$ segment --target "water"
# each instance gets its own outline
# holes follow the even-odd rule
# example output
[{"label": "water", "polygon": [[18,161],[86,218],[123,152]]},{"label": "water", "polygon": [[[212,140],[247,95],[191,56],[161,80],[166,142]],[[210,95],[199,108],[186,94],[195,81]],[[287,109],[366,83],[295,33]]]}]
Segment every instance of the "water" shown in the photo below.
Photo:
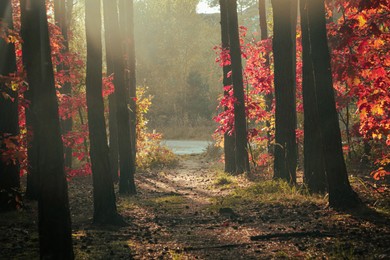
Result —
[{"label": "water", "polygon": [[205,141],[185,140],[163,140],[162,143],[164,145],[171,149],[174,153],[178,155],[195,154],[200,154],[204,152],[210,143],[209,141]]}]

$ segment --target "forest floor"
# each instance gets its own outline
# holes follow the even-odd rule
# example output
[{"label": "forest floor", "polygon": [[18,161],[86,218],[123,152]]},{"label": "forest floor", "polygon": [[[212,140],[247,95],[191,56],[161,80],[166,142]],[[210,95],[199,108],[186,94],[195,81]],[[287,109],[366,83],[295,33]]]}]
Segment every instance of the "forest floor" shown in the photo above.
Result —
[{"label": "forest floor", "polygon": [[[92,225],[92,198],[91,177],[78,177],[69,182],[69,189],[73,228],[73,240],[76,259],[253,259],[390,259],[390,190],[383,185],[380,193],[371,185],[357,178],[352,179],[355,189],[369,207],[349,212],[336,211],[327,207],[326,198],[319,196],[310,196],[298,188],[292,188],[285,184],[269,180],[265,177],[248,176],[234,177],[224,175],[218,166],[200,155],[182,157],[178,166],[172,169],[154,170],[137,174],[138,195],[131,197],[118,197],[118,209],[129,225],[124,227],[99,227]],[[37,208],[35,202],[26,202],[27,209],[0,215],[0,259],[38,259]]]}]

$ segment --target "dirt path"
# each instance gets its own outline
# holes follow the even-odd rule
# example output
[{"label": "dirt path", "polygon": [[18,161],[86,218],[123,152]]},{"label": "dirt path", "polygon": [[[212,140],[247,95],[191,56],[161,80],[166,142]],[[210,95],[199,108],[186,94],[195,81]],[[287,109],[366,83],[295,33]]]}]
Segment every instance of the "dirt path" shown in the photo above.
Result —
[{"label": "dirt path", "polygon": [[[101,228],[91,225],[92,207],[91,177],[82,177],[72,180],[69,185],[69,189],[73,224],[73,237],[76,259],[283,259],[331,258],[336,259],[389,258],[390,228],[387,221],[379,217],[375,219],[370,215],[355,215],[347,213],[339,213],[325,208],[325,199],[310,199],[292,191],[287,192],[278,186],[258,186],[255,191],[257,196],[248,196],[243,192],[234,194],[233,189],[239,187],[243,190],[250,190],[249,186],[254,185],[243,178],[235,178],[233,183],[226,185],[216,185],[216,167],[200,156],[185,156],[176,168],[153,171],[137,174],[136,178],[139,194],[134,197],[118,197],[118,209],[130,225],[126,227],[111,227]],[[37,259],[38,243],[36,228],[36,204],[29,203],[30,209],[20,213],[11,213],[0,217],[0,259]],[[262,235],[254,241],[251,236]]]}]

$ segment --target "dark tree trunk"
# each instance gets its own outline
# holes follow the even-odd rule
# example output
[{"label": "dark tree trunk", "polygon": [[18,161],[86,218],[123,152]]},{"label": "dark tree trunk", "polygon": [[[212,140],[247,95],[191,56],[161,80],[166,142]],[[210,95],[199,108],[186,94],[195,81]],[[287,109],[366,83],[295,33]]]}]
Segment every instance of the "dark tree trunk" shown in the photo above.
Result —
[{"label": "dark tree trunk", "polygon": [[129,90],[130,98],[129,102],[130,106],[130,126],[131,138],[133,161],[135,170],[136,150],[137,152],[136,145],[137,134],[136,131],[136,71],[136,63],[135,46],[134,23],[134,9],[133,4],[134,0],[126,0],[125,3],[125,7],[124,10],[128,11],[125,15],[126,20],[122,27],[124,30],[126,38],[125,41],[125,57],[127,57],[127,66],[125,71],[127,72],[125,76],[127,86]]},{"label": "dark tree trunk", "polygon": [[[69,52],[68,35],[68,30],[67,13],[65,0],[55,0],[54,3],[55,18],[56,24],[61,30],[64,40],[64,47],[62,50],[62,54],[65,54]],[[61,126],[63,136],[72,131],[73,121],[71,117],[61,121]],[[64,147],[65,153],[65,167],[72,168],[72,147]],[[68,96],[72,96],[72,87],[70,82],[65,82],[61,89],[60,88],[61,93]],[[62,63],[57,66],[57,71],[63,71],[69,75],[69,68],[68,64]]]},{"label": "dark tree trunk", "polygon": [[[230,135],[226,132],[224,135],[224,146],[225,168],[225,172],[230,173],[235,173],[236,169],[235,154],[235,139],[234,135]],[[221,22],[220,20],[221,28],[221,33],[222,51],[229,50],[229,46],[228,23],[228,14],[227,9],[226,0],[220,0],[220,10]],[[223,65],[223,87],[232,85],[231,77],[228,77],[228,73],[232,70],[230,65]],[[224,96],[228,96],[228,91],[224,90]],[[229,108],[224,107],[225,111]]]},{"label": "dark tree trunk", "polygon": [[[39,175],[37,171],[37,148],[32,137],[33,137],[33,128],[35,117],[33,112],[33,108],[34,104],[31,103],[32,99],[32,89],[30,88],[25,92],[24,96],[25,100],[30,102],[28,107],[25,111],[26,116],[27,136],[28,136],[27,141],[27,159],[28,163],[27,168],[27,173],[26,198],[33,200],[38,200],[39,180]],[[25,53],[25,47],[23,44],[23,53]]]},{"label": "dark tree trunk", "polygon": [[32,112],[35,117],[33,124],[33,143],[37,150],[37,172],[39,172],[39,186],[38,203],[39,223],[40,255],[41,259],[74,259],[71,232],[71,223],[68,200],[67,185],[64,168],[63,146],[60,131],[58,108],[51,57],[45,0],[28,1],[24,0],[21,3],[21,32],[24,44],[23,60],[27,74],[27,81],[32,92]]},{"label": "dark tree trunk", "polygon": [[118,126],[116,111],[116,102],[115,93],[114,93],[109,96],[109,151],[110,171],[113,178],[113,180],[116,184],[119,180],[119,173],[118,169],[119,163],[118,138]]},{"label": "dark tree trunk", "polygon": [[322,147],[319,122],[319,118],[316,100],[314,74],[312,61],[311,59],[308,22],[307,17],[307,10],[306,5],[309,0],[301,0],[300,5],[302,40],[303,70],[303,77],[302,86],[303,96],[304,118],[304,181],[310,191],[316,193],[325,192],[327,188],[326,185],[326,176],[324,162],[324,156]]},{"label": "dark tree trunk", "polygon": [[[3,141],[4,138],[15,137],[19,134],[18,107],[18,95],[17,91],[13,91],[11,85],[11,80],[3,80],[5,81],[0,80],[0,150],[7,149]],[[17,203],[8,203],[9,198],[8,195],[16,196],[16,190],[19,190],[20,186],[19,169],[19,162],[12,162],[3,160],[0,155],[0,211],[16,209]],[[4,39],[0,37],[0,75],[4,77],[12,77],[12,74],[16,72],[16,63],[15,48],[13,43],[6,43]],[[3,26],[7,25],[9,29],[13,29],[12,9],[11,0],[4,0],[0,2],[0,20],[5,24],[0,24],[0,31],[3,31]],[[8,94],[8,98],[4,97]],[[14,197],[13,201],[16,201]]]},{"label": "dark tree trunk", "polygon": [[[261,35],[261,40],[265,40],[268,39],[267,17],[266,12],[266,0],[259,0],[259,20]],[[273,99],[274,97],[272,92],[270,93],[265,95],[265,107],[267,112],[270,113],[272,110],[272,105]],[[271,123],[268,119],[266,122],[267,129],[268,127],[267,134],[267,149],[268,153],[272,153],[271,144],[270,139],[271,141]],[[268,68],[269,64],[269,57],[267,54],[265,58],[267,60],[265,64]]]},{"label": "dark tree trunk", "polygon": [[293,37],[293,33],[291,23],[291,13],[292,4],[291,0],[287,1],[283,0],[272,0],[274,23],[273,54],[274,52],[274,79],[276,103],[275,112],[275,126],[274,177],[284,179],[292,183],[296,182],[297,148],[295,131],[296,125],[295,83],[295,59]]},{"label": "dark tree trunk", "polygon": [[230,50],[231,61],[233,90],[234,96],[237,100],[234,105],[234,118],[235,148],[236,174],[239,174],[250,171],[249,158],[247,148],[247,130],[245,108],[245,102],[243,84],[242,69],[241,52],[239,34],[238,26],[237,7],[236,0],[227,0],[228,22],[228,26]]},{"label": "dark tree trunk", "polygon": [[[107,75],[110,75],[114,73],[114,81],[115,89],[124,84],[124,64],[123,53],[118,29],[119,27],[118,8],[117,4],[112,3],[110,0],[103,0],[104,14],[104,25],[105,33],[106,53]],[[118,168],[119,159],[118,148],[118,133],[116,109],[116,101],[115,92],[109,96],[109,153],[111,173],[115,182],[119,181]]]},{"label": "dark tree trunk", "polygon": [[[130,86],[135,83],[135,74],[133,74],[134,78],[134,81],[130,80],[129,75],[124,76],[128,85],[118,85],[115,91],[116,95],[118,132],[120,171],[119,192],[122,194],[129,194],[133,195],[136,194],[136,188],[134,179],[135,169],[135,164],[134,157],[135,151],[133,152],[135,146],[132,143],[132,139],[134,135],[132,137],[130,112],[128,106],[133,107],[135,113],[134,103],[130,97]],[[128,16],[132,16],[132,0],[119,0],[119,18],[121,30],[125,35],[122,41],[124,44],[124,48],[125,54],[130,55],[130,47],[128,46],[129,42],[128,41],[134,40],[129,38],[129,20]],[[134,89],[131,90],[133,96],[135,89],[135,84]],[[131,69],[130,67],[126,66],[127,71]]]},{"label": "dark tree trunk", "polygon": [[104,106],[102,94],[102,54],[101,31],[101,13],[100,2],[95,0],[86,0],[85,13],[87,48],[87,61],[86,84],[86,93],[88,112],[88,118],[90,145],[90,154],[92,167],[93,183],[94,214],[93,219],[94,223],[99,225],[116,224],[121,221],[121,217],[117,213],[113,183],[109,163],[109,153],[107,141],[106,128],[104,114]]},{"label": "dark tree trunk", "polygon": [[336,109],[331,70],[329,49],[327,43],[327,39],[324,0],[311,0],[306,3],[309,31],[309,36],[311,55],[315,81],[316,98],[319,116],[319,123],[322,139],[322,144],[324,152],[325,164],[325,168],[327,176],[329,196],[329,206],[339,208],[348,208],[356,206],[361,203],[357,195],[352,189],[349,182],[345,163],[343,155],[338,115]]}]

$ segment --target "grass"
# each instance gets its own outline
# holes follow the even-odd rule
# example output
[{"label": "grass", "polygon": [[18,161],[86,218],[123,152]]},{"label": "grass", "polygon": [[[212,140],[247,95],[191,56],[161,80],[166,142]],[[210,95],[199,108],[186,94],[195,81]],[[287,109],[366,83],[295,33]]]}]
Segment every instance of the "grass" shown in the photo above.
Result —
[{"label": "grass", "polygon": [[219,172],[217,172],[217,174],[216,178],[214,182],[214,186],[220,187],[224,187],[229,188],[235,184],[236,184],[236,181],[233,176],[230,175],[221,171]]},{"label": "grass", "polygon": [[186,198],[182,196],[178,195],[168,195],[164,196],[160,196],[156,198],[151,198],[143,199],[131,197],[123,198],[118,205],[119,210],[126,210],[133,209],[137,207],[148,208],[154,208],[152,209],[158,208],[163,210],[168,213],[179,213],[183,210],[184,206],[188,204],[188,202]]},{"label": "grass", "polygon": [[[214,199],[214,204],[225,207],[233,207],[237,205],[244,205],[249,202],[252,203],[269,203],[267,204],[279,203],[287,205],[294,203],[312,202],[313,203],[325,203],[325,201],[321,196],[309,195],[305,188],[298,187],[289,185],[287,182],[280,180],[267,180],[253,183],[246,187],[237,187],[230,193],[232,194]],[[216,179],[222,181],[224,178]]]}]

